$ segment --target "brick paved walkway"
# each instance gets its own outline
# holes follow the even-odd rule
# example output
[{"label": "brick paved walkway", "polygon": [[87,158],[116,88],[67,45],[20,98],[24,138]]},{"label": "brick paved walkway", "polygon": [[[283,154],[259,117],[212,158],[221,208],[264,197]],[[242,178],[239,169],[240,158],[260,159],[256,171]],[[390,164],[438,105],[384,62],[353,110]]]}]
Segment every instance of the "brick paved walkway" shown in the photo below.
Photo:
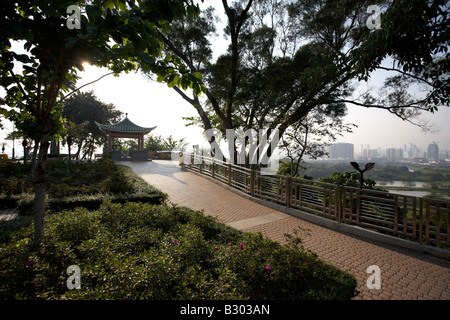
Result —
[{"label": "brick paved walkway", "polygon": [[0,221],[8,221],[13,219],[17,216],[17,212],[16,209],[0,209]]},{"label": "brick paved walkway", "polygon": [[[215,216],[222,222],[244,231],[253,232],[261,232],[268,237],[279,242],[284,242],[284,233],[290,233],[299,228],[301,237],[305,248],[317,253],[319,257],[325,261],[351,273],[357,278],[359,295],[355,299],[370,300],[374,299],[393,300],[450,300],[450,262],[424,254],[340,233],[299,219],[256,203],[203,178],[190,172],[182,171],[175,163],[168,161],[154,161],[142,163],[122,163],[129,166],[150,184],[167,193],[172,203],[185,206],[197,210],[204,210],[205,214]],[[370,274],[366,273],[367,268],[372,265],[377,265],[381,271],[381,289],[368,290],[366,282]]]}]

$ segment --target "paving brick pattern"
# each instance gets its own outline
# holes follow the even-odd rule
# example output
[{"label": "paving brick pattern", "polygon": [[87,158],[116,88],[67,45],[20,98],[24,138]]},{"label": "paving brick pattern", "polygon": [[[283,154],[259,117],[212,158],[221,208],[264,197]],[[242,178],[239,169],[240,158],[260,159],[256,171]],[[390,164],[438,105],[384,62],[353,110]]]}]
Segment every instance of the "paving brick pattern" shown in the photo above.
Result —
[{"label": "paving brick pattern", "polygon": [[16,209],[0,209],[0,221],[7,221],[12,220],[16,218],[18,214]]},{"label": "paving brick pattern", "polygon": [[[352,274],[357,278],[359,295],[354,299],[371,300],[450,300],[450,261],[420,253],[337,232],[283,213],[256,203],[199,176],[182,170],[172,161],[153,161],[142,163],[123,163],[132,167],[134,171],[152,185],[167,193],[172,203],[198,210],[203,210],[206,215],[216,216],[222,222],[249,232],[260,232],[271,239],[283,243],[285,239],[284,234],[297,230],[305,248],[317,254],[319,258]],[[370,265],[377,265],[381,272],[381,289],[368,289],[366,282],[370,275],[366,271]]]}]

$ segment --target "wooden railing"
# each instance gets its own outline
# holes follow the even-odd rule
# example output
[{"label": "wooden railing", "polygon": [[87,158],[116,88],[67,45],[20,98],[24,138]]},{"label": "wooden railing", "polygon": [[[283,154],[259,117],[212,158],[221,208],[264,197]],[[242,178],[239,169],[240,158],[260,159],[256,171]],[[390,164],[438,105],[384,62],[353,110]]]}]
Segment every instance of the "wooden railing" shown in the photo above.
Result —
[{"label": "wooden railing", "polygon": [[279,175],[263,175],[258,171],[210,158],[193,155],[183,155],[183,167],[224,183],[253,197],[273,202],[331,219],[337,222],[350,224],[415,241],[422,243],[431,244],[450,249],[450,201],[423,198],[366,189],[362,189]]}]

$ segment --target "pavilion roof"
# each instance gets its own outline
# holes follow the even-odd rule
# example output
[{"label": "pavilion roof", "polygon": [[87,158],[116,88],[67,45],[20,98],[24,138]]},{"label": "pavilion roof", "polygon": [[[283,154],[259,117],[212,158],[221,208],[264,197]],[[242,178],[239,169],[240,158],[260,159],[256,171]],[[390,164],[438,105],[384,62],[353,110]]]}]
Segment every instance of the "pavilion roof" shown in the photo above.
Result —
[{"label": "pavilion roof", "polygon": [[108,131],[120,133],[144,133],[146,134],[150,132],[156,128],[156,126],[154,127],[145,127],[139,126],[134,123],[126,116],[124,119],[114,124],[107,125],[98,123],[99,122],[95,122],[98,127],[101,131],[108,132]]}]

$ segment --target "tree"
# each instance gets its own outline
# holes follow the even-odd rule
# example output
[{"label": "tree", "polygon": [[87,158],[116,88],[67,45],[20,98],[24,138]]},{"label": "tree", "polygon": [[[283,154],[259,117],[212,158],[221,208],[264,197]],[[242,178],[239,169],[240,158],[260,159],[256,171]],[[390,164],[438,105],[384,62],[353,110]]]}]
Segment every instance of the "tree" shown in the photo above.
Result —
[{"label": "tree", "polygon": [[[352,61],[358,61],[355,65],[360,79],[367,79],[374,70],[382,70],[390,72],[394,76],[387,77],[382,90],[386,93],[376,97],[370,92],[353,101],[341,100],[359,106],[384,109],[396,115],[402,119],[421,126],[421,122],[414,122],[415,118],[423,111],[433,113],[443,106],[449,106],[450,88],[450,70],[449,35],[450,3],[445,0],[424,1],[420,0],[407,1],[403,0],[387,1],[388,5],[386,10],[381,16],[381,28],[372,33],[362,29],[357,38],[362,44],[353,51]],[[423,96],[413,97],[410,92],[417,91],[417,87],[424,92]],[[382,62],[387,60],[389,64]]]},{"label": "tree", "polygon": [[65,142],[68,144],[76,143],[78,147],[76,154],[76,159],[79,159],[83,144],[85,144],[87,152],[85,156],[97,146],[106,143],[105,136],[98,128],[95,122],[106,124],[116,123],[122,115],[121,111],[115,109],[114,104],[105,104],[96,97],[92,90],[87,92],[78,92],[69,97],[64,101],[63,112],[63,116],[69,123],[67,127],[71,129],[65,136]]},{"label": "tree", "polygon": [[[234,2],[231,7],[227,0],[222,0],[223,16],[228,20],[224,33],[229,40],[229,48],[214,63],[210,62],[211,53],[204,47],[211,43],[207,40],[215,31],[210,9],[196,20],[176,21],[177,27],[170,33],[164,33],[164,41],[168,50],[179,58],[192,73],[201,73],[201,84],[207,100],[203,101],[197,98],[195,90],[191,96],[178,87],[185,87],[177,77],[167,76],[158,79],[166,82],[197,110],[199,117],[188,119],[193,123],[199,123],[206,130],[213,127],[220,130],[258,128],[279,129],[280,136],[301,125],[304,118],[316,108],[332,107],[349,103],[364,107],[385,109],[406,121],[414,122],[414,118],[422,110],[433,112],[440,106],[448,106],[448,27],[448,3],[444,1],[396,0],[392,1],[352,0],[339,1],[329,0],[320,1],[310,0],[289,1],[275,0],[243,0]],[[386,79],[382,97],[375,97],[370,91],[358,97],[352,97],[357,81],[368,80],[373,72],[380,69],[396,72],[397,78]],[[369,5],[378,5],[385,10],[381,17],[381,29],[369,29],[366,23],[370,16],[367,12]],[[407,92],[418,82],[426,87],[426,98],[414,98]],[[394,67],[386,67],[385,62],[394,60]],[[209,28],[200,29],[199,25],[208,25]]]},{"label": "tree", "polygon": [[74,142],[78,141],[82,141],[84,134],[85,127],[84,123],[80,124],[76,124],[70,120],[66,120],[65,125],[66,132],[64,136],[63,137],[63,145],[67,145],[68,151],[69,161],[71,161],[72,157],[71,148]]},{"label": "tree", "polygon": [[350,132],[354,124],[343,124],[342,118],[346,109],[344,105],[339,106],[333,106],[325,108],[317,108],[310,112],[307,116],[303,118],[300,124],[289,128],[281,139],[281,143],[280,148],[286,152],[289,159],[291,167],[289,171],[291,176],[297,176],[299,168],[304,156],[314,160],[328,154],[327,148],[331,142],[336,140],[337,136],[342,134],[342,132]]},{"label": "tree", "polygon": [[[191,97],[180,89],[188,89],[182,78],[168,74],[157,79],[166,82],[179,94],[196,109],[200,117],[205,130],[212,129],[215,124],[205,107],[198,97],[199,92],[203,92],[206,96],[210,105],[218,119],[217,123],[223,126],[224,129],[234,129],[232,120],[233,116],[233,100],[238,83],[238,67],[239,59],[238,40],[240,35],[240,31],[244,26],[253,0],[250,0],[245,7],[241,7],[238,3],[236,8],[228,6],[227,1],[222,1],[224,9],[229,21],[227,28],[227,33],[231,38],[231,49],[232,53],[230,73],[226,75],[231,78],[231,87],[226,89],[228,96],[227,104],[225,106],[221,105],[203,79],[202,73],[207,73],[205,69],[209,64],[212,55],[211,44],[208,38],[215,30],[214,21],[216,19],[211,8],[203,11],[201,16],[196,19],[181,19],[176,22],[175,27],[172,32],[161,33],[168,51],[177,58],[185,65],[186,69],[199,80],[199,86],[193,87]],[[212,136],[211,143],[216,139]]]},{"label": "tree", "polygon": [[[337,172],[333,172],[330,177],[323,178],[319,178],[319,181],[338,185],[343,186],[348,186],[358,188],[360,187],[360,174],[355,171],[348,171],[343,173]],[[371,179],[363,179],[363,188],[370,189],[375,189],[376,182]]]},{"label": "tree", "polygon": [[150,134],[145,140],[145,141],[144,145],[146,150],[155,152],[157,151],[172,150],[178,147],[181,149],[187,145],[187,143],[184,138],[178,140],[174,139],[171,134],[168,138],[163,138],[159,135],[160,136],[155,136]]},{"label": "tree", "polygon": [[[0,33],[0,67],[1,71],[0,84],[6,91],[6,96],[2,100],[8,108],[1,107],[0,112],[7,117],[21,116],[30,116],[39,127],[40,148],[34,176],[35,200],[34,225],[35,229],[34,240],[37,245],[41,242],[44,228],[45,176],[48,147],[53,123],[51,119],[70,87],[77,79],[77,72],[83,69],[83,62],[108,68],[116,74],[135,69],[139,63],[156,72],[161,71],[162,67],[171,64],[172,70],[176,70],[176,62],[169,58],[159,65],[157,60],[161,53],[162,42],[156,28],[167,29],[171,20],[175,17],[184,15],[197,9],[190,0],[175,0],[164,2],[126,0],[95,0],[87,2],[79,0],[51,0],[46,2],[30,0],[2,1],[0,8],[0,22],[2,26]],[[23,44],[24,53],[12,48],[12,42],[18,41]],[[73,15],[66,21],[69,10]],[[77,15],[78,8],[82,14]]]}]

